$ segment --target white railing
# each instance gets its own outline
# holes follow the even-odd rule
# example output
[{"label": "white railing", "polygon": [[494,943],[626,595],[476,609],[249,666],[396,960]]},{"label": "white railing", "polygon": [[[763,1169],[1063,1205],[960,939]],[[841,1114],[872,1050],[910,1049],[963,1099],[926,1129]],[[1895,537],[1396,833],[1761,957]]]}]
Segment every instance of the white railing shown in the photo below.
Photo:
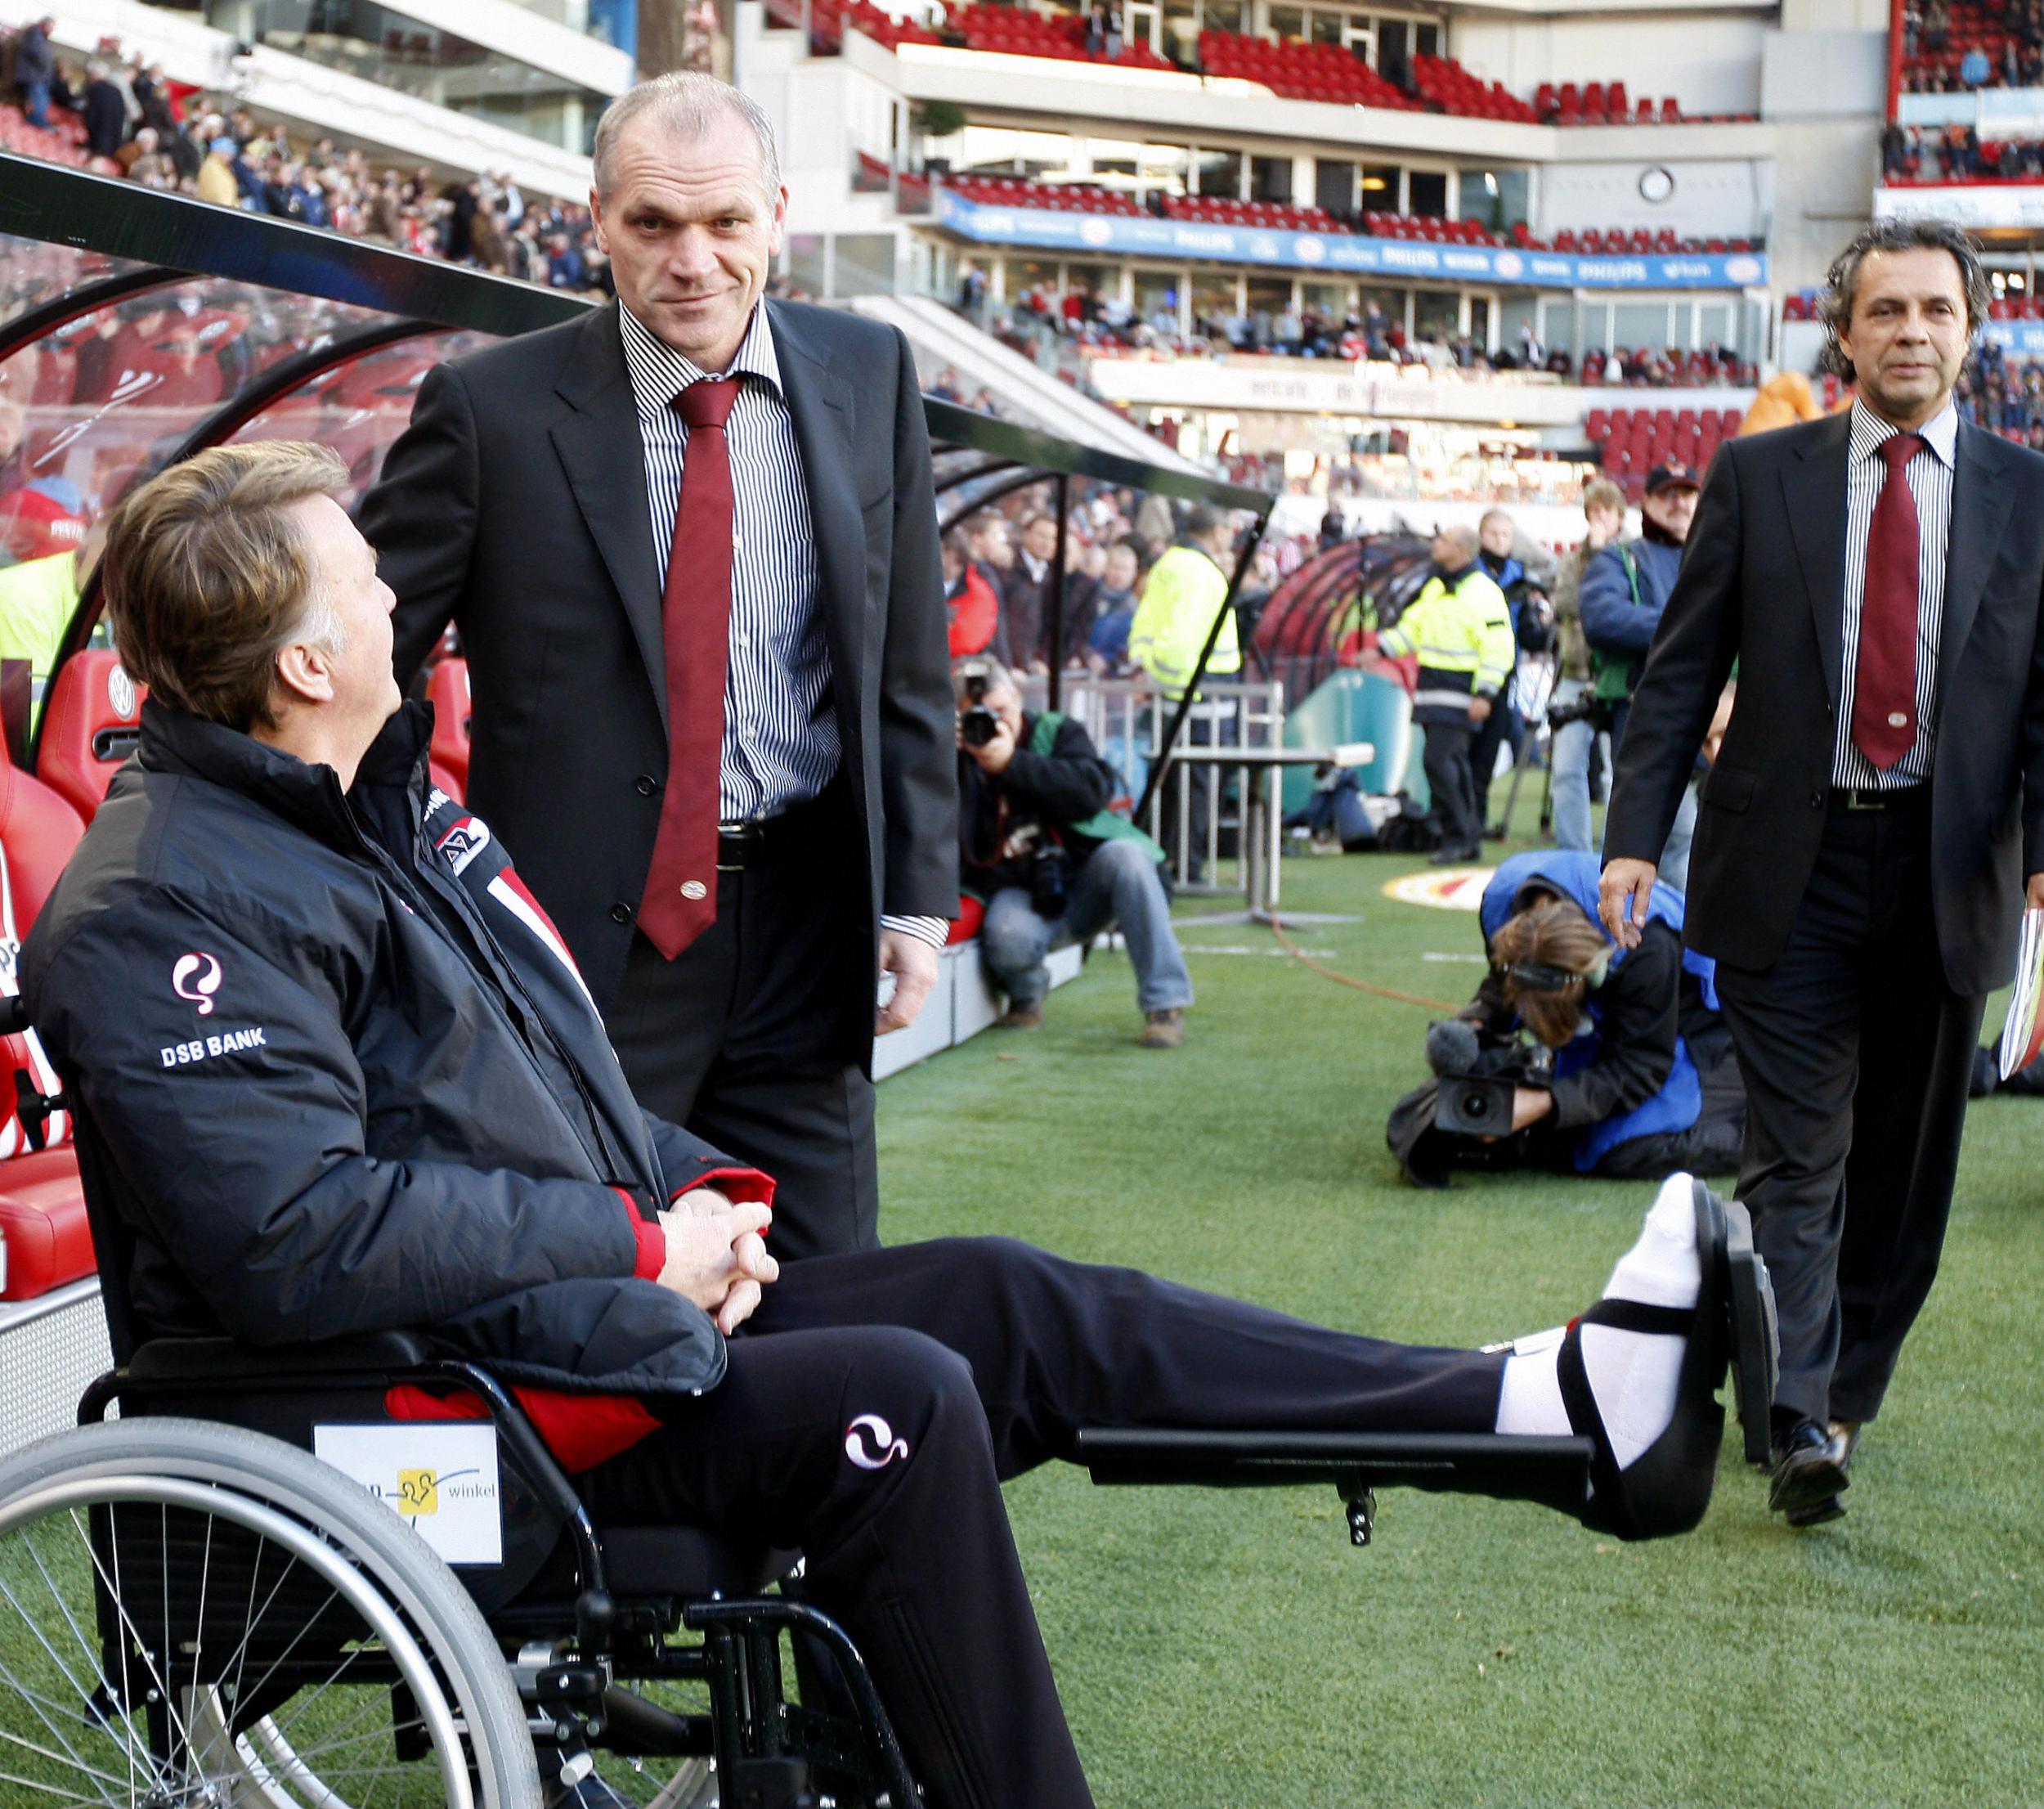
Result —
[{"label": "white railing", "polygon": [[[1186,770],[1181,781],[1157,788],[1141,825],[1165,846],[1179,888],[1224,890],[1211,884],[1223,846],[1224,810],[1232,799],[1237,806],[1226,824],[1235,829],[1244,885],[1252,864],[1239,838],[1248,833],[1248,813],[1240,807],[1257,779],[1247,763],[1239,766],[1223,762]],[[1141,801],[1175,707],[1146,680],[1066,674],[1059,707],[1085,727],[1101,755],[1121,779],[1123,795],[1132,804]],[[1275,680],[1208,680],[1181,729],[1181,745],[1273,750],[1282,746],[1285,704],[1283,682]],[[1025,703],[1032,711],[1044,707],[1048,683],[1039,676],[1024,681]],[[1272,821],[1266,859],[1273,874],[1279,852],[1277,825]],[[1204,804],[1203,833],[1195,837],[1195,799]],[[1196,886],[1195,871],[1205,876]]]}]

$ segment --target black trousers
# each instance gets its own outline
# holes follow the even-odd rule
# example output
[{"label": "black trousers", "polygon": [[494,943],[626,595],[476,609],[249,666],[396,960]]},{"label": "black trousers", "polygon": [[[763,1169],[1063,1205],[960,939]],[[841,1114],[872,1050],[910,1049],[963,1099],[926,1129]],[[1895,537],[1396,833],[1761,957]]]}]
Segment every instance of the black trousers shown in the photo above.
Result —
[{"label": "black trousers", "polygon": [[1450,846],[1479,845],[1482,825],[1478,817],[1470,754],[1475,725],[1464,723],[1428,722],[1423,725],[1423,766],[1428,780],[1434,811],[1441,822],[1445,843]]},{"label": "black trousers", "polygon": [[1782,1346],[1777,1410],[1814,1419],[1871,1420],[1877,1413],[1904,1341],[1938,1271],[1956,1171],[1972,1062],[1984,999],[1952,993],[1943,981],[1931,906],[1928,789],[1921,798],[1880,811],[1830,811],[1814,869],[1782,956],[1764,972],[1718,966],[1717,984],[1746,1088],[1748,1128],[1739,1186],[1774,1283]]},{"label": "black trousers", "polygon": [[1504,1357],[1399,1345],[1331,1331],[1123,1269],[1080,1266],[1007,1240],[962,1238],[817,1259],[787,1269],[731,1344],[727,1378],[702,1398],[663,1406],[663,1429],[577,1482],[600,1527],[677,1517],[806,1554],[805,1597],[841,1620],[862,1648],[933,1809],[1083,1809],[1091,1801],[1061,1711],[1006,1517],[999,1484],[1050,1459],[1072,1456],[1076,1430],[1088,1425],[1490,1432],[1494,1430]]},{"label": "black trousers", "polygon": [[1509,682],[1493,701],[1492,710],[1472,735],[1469,756],[1473,805],[1480,829],[1491,822],[1489,797],[1499,748],[1508,744],[1516,759],[1525,729],[1512,697],[1513,688]]},{"label": "black trousers", "polygon": [[837,788],[778,820],[740,870],[720,870],[716,922],[670,963],[643,935],[634,936],[623,981],[605,1019],[624,1071],[642,1106],[777,1178],[770,1248],[783,1260],[877,1246],[878,1199],[873,1089],[868,1073],[876,994],[875,970],[865,913],[846,901],[863,895],[866,875],[848,804]]}]

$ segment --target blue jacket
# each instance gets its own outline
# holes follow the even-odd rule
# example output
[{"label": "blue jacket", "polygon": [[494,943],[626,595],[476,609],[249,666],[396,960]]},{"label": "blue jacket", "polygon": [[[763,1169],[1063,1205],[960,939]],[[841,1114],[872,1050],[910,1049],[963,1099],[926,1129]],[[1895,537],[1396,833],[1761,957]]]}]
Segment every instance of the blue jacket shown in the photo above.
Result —
[{"label": "blue jacket", "polygon": [[[1575,1156],[1577,1170],[1586,1174],[1616,1145],[1641,1136],[1684,1130],[1697,1122],[1702,1107],[1701,1078],[1684,1040],[1678,1035],[1670,1072],[1657,1092],[1638,1105],[1583,1127]],[[1513,900],[1526,883],[1538,879],[1576,904],[1594,922],[1597,921],[1600,859],[1591,852],[1531,850],[1501,862],[1485,890],[1480,905],[1480,920],[1487,947],[1511,913]],[[1556,1055],[1558,1078],[1579,1072],[1598,1060],[1602,1012],[1594,989],[1585,999],[1589,1033],[1576,1036]],[[1665,882],[1656,882],[1650,900],[1648,915],[1681,936],[1685,913],[1683,896]],[[1713,962],[1684,949],[1682,967],[1697,980],[1705,1004],[1718,1010]],[[1607,972],[1615,972],[1625,961],[1628,950],[1616,949]]]},{"label": "blue jacket", "polygon": [[1585,636],[1592,649],[1607,657],[1642,658],[1648,649],[1681,568],[1683,549],[1643,539],[1626,543],[1638,571],[1639,596],[1636,605],[1624,561],[1616,546],[1604,549],[1589,563],[1580,588],[1580,609]]}]

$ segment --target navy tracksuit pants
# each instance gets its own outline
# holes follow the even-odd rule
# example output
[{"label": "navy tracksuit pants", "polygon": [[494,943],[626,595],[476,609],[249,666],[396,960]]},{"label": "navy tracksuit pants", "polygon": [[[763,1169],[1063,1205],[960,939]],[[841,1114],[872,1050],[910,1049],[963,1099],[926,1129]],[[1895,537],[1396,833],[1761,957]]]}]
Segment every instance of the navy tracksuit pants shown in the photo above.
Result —
[{"label": "navy tracksuit pants", "polygon": [[842,1621],[862,1648],[932,1809],[1085,1809],[1091,1802],[1059,1703],[1006,1520],[999,1484],[1048,1459],[1069,1457],[1084,1426],[1490,1432],[1504,1358],[1466,1350],[1408,1347],[1332,1331],[1126,1270],[1075,1264],[1006,1239],[948,1240],[809,1259],[786,1268],[748,1326],[732,1340],[726,1380],[700,1399],[662,1404],[663,1429],[577,1482],[600,1526],[675,1518],[806,1554],[805,1598]]}]

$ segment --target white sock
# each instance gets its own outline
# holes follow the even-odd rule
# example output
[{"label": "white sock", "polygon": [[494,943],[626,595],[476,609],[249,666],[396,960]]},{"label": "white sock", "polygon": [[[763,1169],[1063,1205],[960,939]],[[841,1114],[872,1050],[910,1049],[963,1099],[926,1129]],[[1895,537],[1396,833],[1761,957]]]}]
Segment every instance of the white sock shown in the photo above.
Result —
[{"label": "white sock", "polygon": [[[1593,1325],[1581,1327],[1581,1349],[1588,1379],[1620,1470],[1628,1467],[1658,1439],[1673,1419],[1685,1340]],[[1679,1308],[1695,1305],[1701,1289],[1691,1177],[1679,1173],[1664,1183],[1636,1243],[1615,1267],[1604,1296]],[[1515,1340],[1506,1362],[1495,1430],[1500,1434],[1567,1436],[1571,1432],[1555,1371],[1564,1327]]]}]

